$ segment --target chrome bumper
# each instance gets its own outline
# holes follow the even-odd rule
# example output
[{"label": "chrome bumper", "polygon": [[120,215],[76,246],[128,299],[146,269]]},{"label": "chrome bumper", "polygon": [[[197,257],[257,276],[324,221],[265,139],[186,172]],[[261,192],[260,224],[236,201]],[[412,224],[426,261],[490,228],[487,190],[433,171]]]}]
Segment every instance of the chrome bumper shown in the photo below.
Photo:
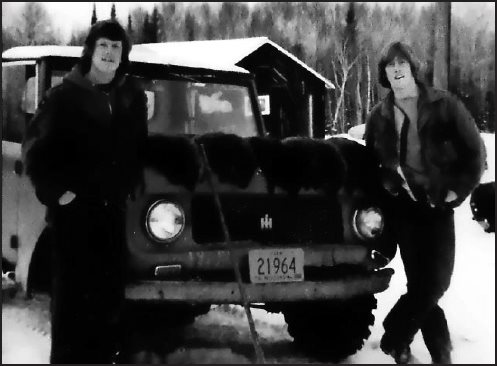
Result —
[{"label": "chrome bumper", "polygon": [[[259,303],[268,302],[318,300],[344,299],[356,296],[381,292],[387,289],[391,278],[394,272],[390,267],[379,270],[369,272],[365,274],[351,276],[344,279],[314,282],[310,281],[282,283],[244,284],[247,299],[249,303]],[[180,301],[195,303],[203,303],[220,304],[224,303],[241,304],[242,302],[237,282],[161,281],[141,281],[129,284],[126,288],[126,298],[134,300],[149,300]]]},{"label": "chrome bumper", "polygon": [[[136,273],[144,273],[155,263],[155,274],[158,280],[168,280],[160,275],[162,271],[174,273],[176,267],[176,272],[223,270],[233,270],[232,256],[242,266],[247,260],[250,249],[261,249],[268,248],[254,242],[246,242],[233,242],[233,247],[229,249],[223,248],[206,246],[199,249],[182,252],[157,253],[152,251],[148,252],[132,253],[133,262],[130,266]],[[326,244],[307,246],[294,244],[282,246],[280,248],[301,248],[304,252],[304,266],[323,267],[329,267],[343,264],[360,265],[371,270],[385,267],[390,260],[382,256],[379,252],[369,249],[362,245]]]}]

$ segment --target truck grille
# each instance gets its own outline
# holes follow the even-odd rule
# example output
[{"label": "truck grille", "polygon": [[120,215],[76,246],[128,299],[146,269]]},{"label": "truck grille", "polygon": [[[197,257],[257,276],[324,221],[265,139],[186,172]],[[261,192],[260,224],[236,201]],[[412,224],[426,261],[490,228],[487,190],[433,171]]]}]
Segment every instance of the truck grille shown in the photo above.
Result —
[{"label": "truck grille", "polygon": [[[221,196],[220,200],[230,236],[232,241],[245,240],[252,240],[267,244],[312,243],[326,243],[341,242],[343,238],[342,220],[340,206],[336,198],[326,198],[322,196],[316,196],[300,195],[293,199],[287,196],[262,194],[258,195],[243,195],[231,194]],[[192,202],[192,228],[193,238],[198,244],[224,241],[223,232],[214,199],[211,195],[196,195]]]}]

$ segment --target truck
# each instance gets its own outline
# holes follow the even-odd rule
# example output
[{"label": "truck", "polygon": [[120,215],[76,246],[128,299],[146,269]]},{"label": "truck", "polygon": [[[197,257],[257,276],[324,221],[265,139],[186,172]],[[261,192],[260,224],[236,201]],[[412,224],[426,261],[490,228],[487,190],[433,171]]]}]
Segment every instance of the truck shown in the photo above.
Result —
[{"label": "truck", "polygon": [[[244,304],[283,314],[296,347],[321,360],[337,362],[361,349],[374,323],[375,295],[387,289],[394,270],[386,266],[396,253],[396,244],[392,234],[392,205],[380,182],[378,164],[365,144],[343,137],[324,139],[290,136],[280,139],[269,136],[262,119],[253,75],[238,66],[224,63],[207,64],[195,55],[166,55],[147,49],[147,45],[135,45],[130,55],[130,77],[136,78],[147,94],[149,139],[143,186],[127,204],[125,246],[127,250],[126,295],[130,323],[163,327],[192,323],[197,316],[208,312],[213,304]],[[23,169],[21,147],[24,130],[46,90],[59,83],[81,55],[82,48],[74,46],[28,46],[9,49],[2,54],[3,121],[2,148],[3,171],[2,180],[2,260],[15,265],[16,281],[27,296],[50,288],[50,231],[44,222],[45,208],[37,200],[32,186]]]}]

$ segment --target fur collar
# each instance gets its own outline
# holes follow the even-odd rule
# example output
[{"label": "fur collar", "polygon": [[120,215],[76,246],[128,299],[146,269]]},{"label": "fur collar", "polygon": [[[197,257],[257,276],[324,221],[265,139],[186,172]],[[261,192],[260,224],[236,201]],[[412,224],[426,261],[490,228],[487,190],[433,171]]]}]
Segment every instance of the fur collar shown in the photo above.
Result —
[{"label": "fur collar", "polygon": [[[419,88],[418,107],[420,111],[426,110],[425,106],[431,104],[435,103],[441,99],[446,96],[447,92],[442,90],[433,88],[425,85],[421,83],[417,83]],[[380,115],[386,119],[393,122],[395,121],[394,110],[394,96],[393,91],[390,90],[386,97],[382,100],[380,111]],[[418,129],[421,129],[427,121],[427,115],[422,113],[418,117]]]},{"label": "fur collar", "polygon": [[[80,67],[78,64],[73,67],[71,71],[63,77],[64,82],[69,82],[78,86],[84,89],[94,91],[95,89],[94,85],[86,78],[84,76],[81,71]],[[123,85],[126,77],[122,76],[117,79],[115,77],[112,82],[116,87]]]}]

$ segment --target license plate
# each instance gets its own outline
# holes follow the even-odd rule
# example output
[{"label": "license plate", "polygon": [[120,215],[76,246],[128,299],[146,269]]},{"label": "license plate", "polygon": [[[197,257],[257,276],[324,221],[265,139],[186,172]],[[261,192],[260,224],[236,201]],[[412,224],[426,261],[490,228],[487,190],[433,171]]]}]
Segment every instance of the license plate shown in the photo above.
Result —
[{"label": "license plate", "polygon": [[284,249],[255,249],[249,251],[249,265],[250,279],[252,283],[290,282],[299,281],[304,281],[304,275],[303,269],[304,259],[304,251],[300,248]]}]

